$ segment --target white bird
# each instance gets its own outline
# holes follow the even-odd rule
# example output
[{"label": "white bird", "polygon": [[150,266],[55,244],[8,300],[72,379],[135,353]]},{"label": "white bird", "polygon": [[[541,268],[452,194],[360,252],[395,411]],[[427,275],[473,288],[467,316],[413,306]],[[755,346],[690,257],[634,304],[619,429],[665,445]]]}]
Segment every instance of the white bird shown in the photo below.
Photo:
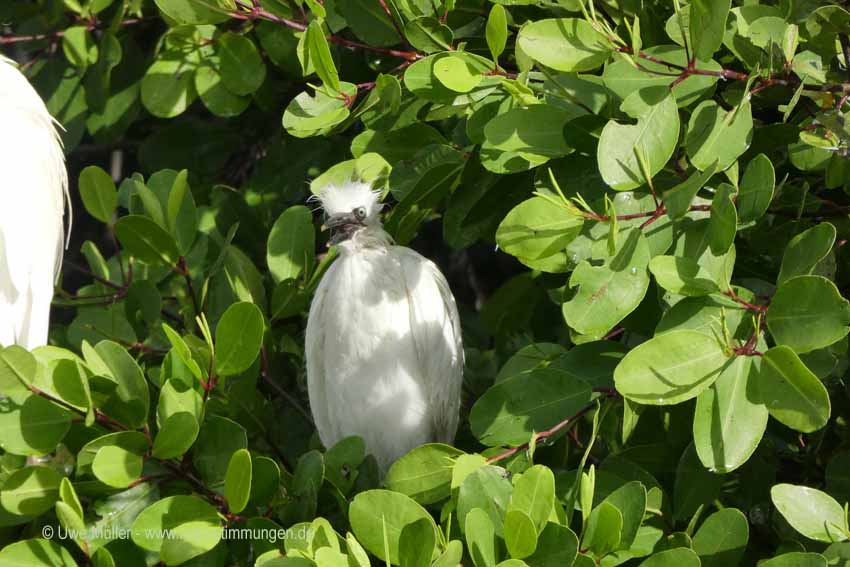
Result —
[{"label": "white bird", "polygon": [[436,265],[409,248],[395,245],[381,225],[379,195],[366,183],[353,182],[325,187],[318,195],[327,218],[325,226],[333,231],[330,244],[338,244],[340,253],[319,284],[311,305],[306,334],[307,376],[310,404],[317,431],[326,448],[348,436],[359,435],[383,471],[411,449],[429,442],[451,443],[457,429],[464,359],[459,316],[451,290]]},{"label": "white bird", "polygon": [[61,141],[53,119],[41,98],[12,61],[0,55],[0,346],[16,344],[29,349],[46,344],[49,324],[50,306],[62,258],[64,238],[63,216],[68,193],[68,180]]}]

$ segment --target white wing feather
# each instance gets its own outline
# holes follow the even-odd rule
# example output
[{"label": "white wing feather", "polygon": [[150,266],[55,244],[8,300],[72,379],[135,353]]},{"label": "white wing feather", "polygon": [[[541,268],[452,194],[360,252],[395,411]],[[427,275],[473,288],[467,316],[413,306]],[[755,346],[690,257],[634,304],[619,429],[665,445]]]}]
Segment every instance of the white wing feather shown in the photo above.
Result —
[{"label": "white wing feather", "polygon": [[63,219],[68,183],[61,143],[53,121],[44,103],[26,79],[9,60],[0,56],[0,345],[19,344],[29,349],[46,344],[53,287],[61,263],[64,240]]},{"label": "white wing feather", "polygon": [[324,363],[326,354],[325,341],[325,329],[322,323],[322,314],[326,307],[328,288],[333,280],[333,273],[338,266],[335,262],[324,275],[314,295],[309,312],[305,341],[305,355],[307,366],[308,382],[308,391],[312,416],[317,430],[321,436],[329,435],[333,428],[329,415],[327,403],[328,398],[326,369]]},{"label": "white wing feather", "polygon": [[436,265],[412,250],[404,247],[392,247],[400,256],[408,290],[411,314],[411,327],[424,383],[428,396],[434,440],[445,443],[453,443],[458,423],[464,361],[460,321],[453,295],[445,278]]}]

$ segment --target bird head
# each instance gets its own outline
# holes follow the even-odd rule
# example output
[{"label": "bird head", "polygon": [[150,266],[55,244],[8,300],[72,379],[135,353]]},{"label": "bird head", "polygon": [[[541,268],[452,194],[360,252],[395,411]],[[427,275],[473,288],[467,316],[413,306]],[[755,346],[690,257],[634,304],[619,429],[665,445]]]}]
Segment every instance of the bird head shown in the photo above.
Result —
[{"label": "bird head", "polygon": [[336,185],[329,185],[324,187],[319,191],[318,196],[326,216],[323,229],[331,230],[332,234],[328,245],[336,244],[352,239],[356,233],[371,227],[381,228],[381,223],[379,215],[382,205],[378,202],[381,192],[373,190],[368,183],[351,181]]}]

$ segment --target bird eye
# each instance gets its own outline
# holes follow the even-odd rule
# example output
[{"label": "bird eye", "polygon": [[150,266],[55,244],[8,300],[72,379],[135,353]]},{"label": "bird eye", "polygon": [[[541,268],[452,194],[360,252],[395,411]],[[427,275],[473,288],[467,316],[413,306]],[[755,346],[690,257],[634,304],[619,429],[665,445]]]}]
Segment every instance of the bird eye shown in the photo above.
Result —
[{"label": "bird eye", "polygon": [[366,216],[366,211],[364,207],[359,207],[355,209],[354,208],[353,214],[354,212],[355,217],[361,220],[365,218]]}]

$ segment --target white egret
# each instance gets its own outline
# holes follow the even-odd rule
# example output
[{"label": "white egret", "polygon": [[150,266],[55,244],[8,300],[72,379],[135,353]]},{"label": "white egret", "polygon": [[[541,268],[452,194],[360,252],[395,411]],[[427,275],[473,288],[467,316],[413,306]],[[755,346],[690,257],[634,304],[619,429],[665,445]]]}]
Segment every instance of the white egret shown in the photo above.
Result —
[{"label": "white egret", "polygon": [[306,333],[307,377],[311,410],[321,440],[328,448],[347,436],[360,435],[383,471],[410,449],[428,442],[452,443],[457,428],[464,360],[459,319],[452,291],[436,265],[409,248],[395,245],[381,225],[379,195],[366,183],[352,182],[324,188],[319,195],[332,235],[330,243],[338,245],[341,253],[322,278],[312,303]]},{"label": "white egret", "polygon": [[0,346],[15,344],[31,349],[47,343],[50,307],[57,275],[61,264],[64,239],[63,215],[68,192],[68,180],[62,145],[54,121],[41,98],[12,61],[0,55]]}]

